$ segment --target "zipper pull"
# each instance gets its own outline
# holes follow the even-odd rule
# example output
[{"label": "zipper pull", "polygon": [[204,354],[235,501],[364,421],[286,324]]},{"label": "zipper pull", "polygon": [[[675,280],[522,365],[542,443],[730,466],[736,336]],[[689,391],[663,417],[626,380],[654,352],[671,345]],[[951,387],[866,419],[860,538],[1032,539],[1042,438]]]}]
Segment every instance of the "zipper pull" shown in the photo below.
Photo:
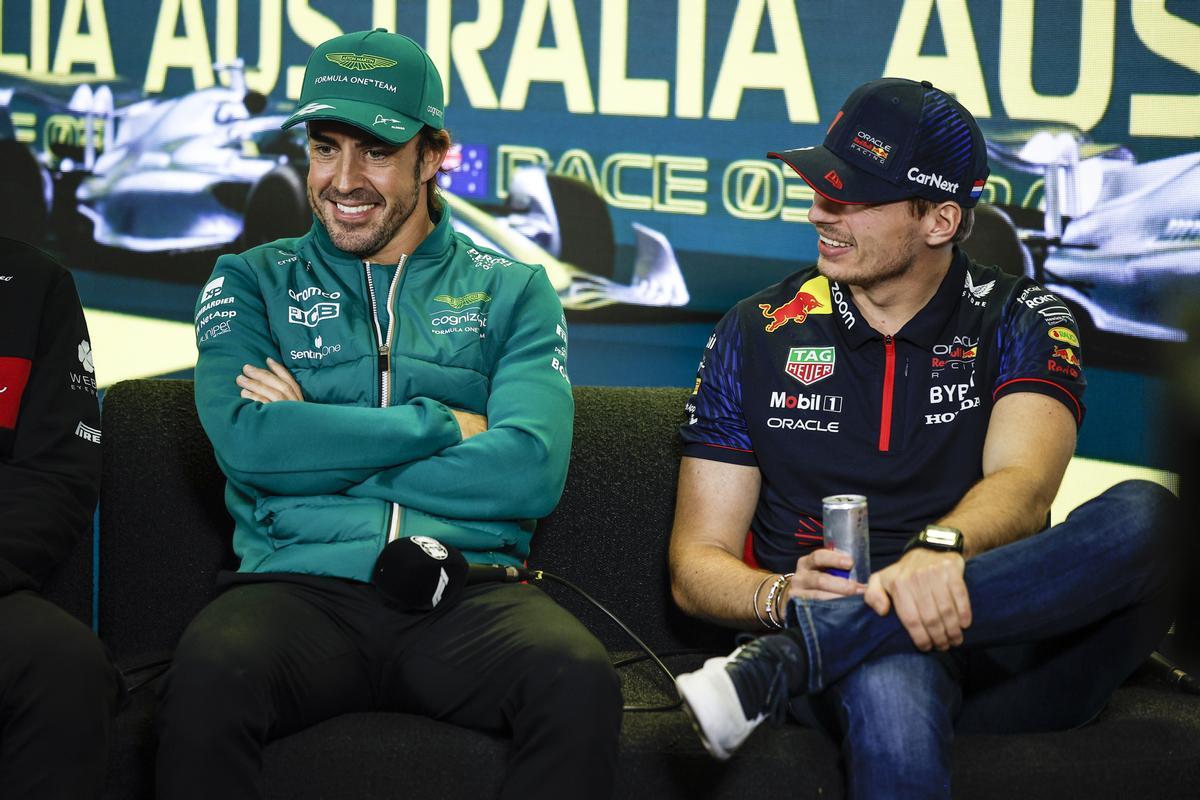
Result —
[{"label": "zipper pull", "polygon": [[380,372],[387,372],[390,366],[389,362],[390,346],[385,344],[379,346],[378,353],[378,364]]}]

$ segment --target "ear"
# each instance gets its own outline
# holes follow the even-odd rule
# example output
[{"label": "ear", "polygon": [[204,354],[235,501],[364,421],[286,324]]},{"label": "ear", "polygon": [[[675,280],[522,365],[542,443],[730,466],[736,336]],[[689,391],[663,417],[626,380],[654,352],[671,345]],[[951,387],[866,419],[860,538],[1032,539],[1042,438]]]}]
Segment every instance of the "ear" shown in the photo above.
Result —
[{"label": "ear", "polygon": [[962,216],[962,208],[956,203],[948,201],[940,204],[932,209],[923,220],[926,244],[931,247],[939,247],[949,243],[958,229]]},{"label": "ear", "polygon": [[426,183],[436,175],[447,152],[447,148],[431,146],[424,151],[420,167],[421,183]]}]

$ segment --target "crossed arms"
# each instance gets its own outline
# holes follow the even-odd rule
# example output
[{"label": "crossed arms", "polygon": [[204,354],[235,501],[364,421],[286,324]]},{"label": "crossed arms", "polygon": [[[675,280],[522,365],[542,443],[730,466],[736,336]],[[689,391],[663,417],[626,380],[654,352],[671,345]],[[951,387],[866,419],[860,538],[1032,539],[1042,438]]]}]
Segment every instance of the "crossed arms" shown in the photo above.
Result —
[{"label": "crossed arms", "polygon": [[562,314],[557,295],[542,272],[533,273],[518,302],[501,355],[494,364],[485,414],[457,410],[425,397],[385,408],[323,404],[304,399],[281,363],[259,288],[235,260],[225,271],[225,292],[236,295],[240,329],[202,344],[196,371],[197,403],[201,419],[227,476],[263,495],[343,495],[381,499],[440,516],[469,519],[529,519],[546,515],[556,503],[565,479],[572,427],[573,405],[570,386],[561,374],[550,366],[555,347],[563,345],[555,330]]}]

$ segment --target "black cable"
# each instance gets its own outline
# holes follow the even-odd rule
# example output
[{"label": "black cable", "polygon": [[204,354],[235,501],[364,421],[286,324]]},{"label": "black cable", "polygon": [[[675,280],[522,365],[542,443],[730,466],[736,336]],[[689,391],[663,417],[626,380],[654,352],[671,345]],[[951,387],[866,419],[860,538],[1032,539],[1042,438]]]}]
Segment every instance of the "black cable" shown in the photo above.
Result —
[{"label": "black cable", "polygon": [[[681,648],[669,650],[659,652],[659,657],[664,659],[688,655],[699,655],[718,656],[722,654],[706,648]],[[629,656],[617,660],[612,663],[613,668],[619,668],[650,659],[646,653]]]},{"label": "black cable", "polygon": [[[656,653],[634,632],[602,604],[581,588],[564,578],[541,570],[532,570],[536,580],[549,579],[569,588],[577,593],[606,615],[615,623],[645,652],[647,657],[652,660],[669,679],[674,690],[675,676]],[[655,706],[623,705],[623,712],[633,712],[670,711],[682,707],[681,697],[669,704]]]}]

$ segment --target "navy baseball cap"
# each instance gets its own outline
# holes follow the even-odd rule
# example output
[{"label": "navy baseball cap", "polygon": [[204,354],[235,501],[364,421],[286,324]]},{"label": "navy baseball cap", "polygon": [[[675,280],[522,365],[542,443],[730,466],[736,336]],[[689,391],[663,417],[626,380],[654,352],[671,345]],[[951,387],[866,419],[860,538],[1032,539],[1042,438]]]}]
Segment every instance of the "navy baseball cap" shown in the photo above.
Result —
[{"label": "navy baseball cap", "polygon": [[989,174],[985,142],[975,119],[957,100],[925,81],[885,78],[865,83],[852,92],[830,125],[823,144],[767,154],[788,164],[816,193],[842,204],[876,204],[920,197],[935,201],[953,201],[966,208],[976,206]]}]

